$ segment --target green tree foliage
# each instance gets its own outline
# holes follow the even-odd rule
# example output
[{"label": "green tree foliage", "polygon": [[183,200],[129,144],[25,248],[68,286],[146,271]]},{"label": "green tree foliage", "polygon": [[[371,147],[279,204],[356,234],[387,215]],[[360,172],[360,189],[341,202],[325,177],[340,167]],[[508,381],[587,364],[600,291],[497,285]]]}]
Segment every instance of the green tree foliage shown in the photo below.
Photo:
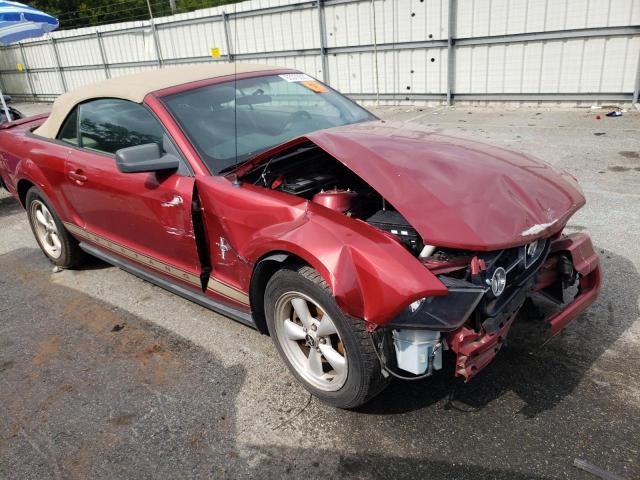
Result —
[{"label": "green tree foliage", "polygon": [[[28,3],[32,6],[58,18],[60,22],[60,29],[68,29],[100,25],[110,23],[125,21],[144,20],[149,18],[149,12],[146,0],[36,0]],[[176,8],[175,13],[184,13],[199,9],[233,3],[238,0],[175,0]],[[154,17],[166,16],[172,14],[169,0],[149,0]]]}]

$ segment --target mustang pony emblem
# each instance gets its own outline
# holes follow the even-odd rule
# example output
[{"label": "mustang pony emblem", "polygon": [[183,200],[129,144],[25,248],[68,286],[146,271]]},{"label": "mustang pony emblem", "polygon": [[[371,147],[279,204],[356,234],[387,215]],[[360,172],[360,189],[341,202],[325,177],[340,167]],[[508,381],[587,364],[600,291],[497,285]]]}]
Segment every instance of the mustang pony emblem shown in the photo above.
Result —
[{"label": "mustang pony emblem", "polygon": [[219,240],[216,244],[219,248],[222,260],[226,260],[226,254],[230,249],[230,247],[226,241],[224,237],[221,236]]}]

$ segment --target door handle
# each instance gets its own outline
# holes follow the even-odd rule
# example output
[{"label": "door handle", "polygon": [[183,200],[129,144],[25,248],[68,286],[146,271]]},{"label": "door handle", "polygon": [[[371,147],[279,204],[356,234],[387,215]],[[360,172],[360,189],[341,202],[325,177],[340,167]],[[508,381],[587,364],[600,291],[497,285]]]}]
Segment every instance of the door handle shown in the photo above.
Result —
[{"label": "door handle", "polygon": [[82,170],[76,170],[68,173],[69,178],[79,185],[82,184],[88,180],[86,176],[82,174]]}]

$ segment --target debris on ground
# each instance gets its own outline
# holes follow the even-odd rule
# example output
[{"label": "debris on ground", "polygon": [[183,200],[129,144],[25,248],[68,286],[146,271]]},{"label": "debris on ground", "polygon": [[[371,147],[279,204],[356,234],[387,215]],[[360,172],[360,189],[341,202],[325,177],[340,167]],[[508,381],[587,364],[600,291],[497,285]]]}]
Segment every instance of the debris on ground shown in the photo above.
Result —
[{"label": "debris on ground", "polygon": [[621,111],[617,110],[614,110],[606,114],[607,117],[619,117],[623,115]]},{"label": "debris on ground", "polygon": [[593,475],[604,480],[623,480],[622,477],[602,469],[586,461],[581,459],[575,458],[573,465],[578,468],[592,474]]}]

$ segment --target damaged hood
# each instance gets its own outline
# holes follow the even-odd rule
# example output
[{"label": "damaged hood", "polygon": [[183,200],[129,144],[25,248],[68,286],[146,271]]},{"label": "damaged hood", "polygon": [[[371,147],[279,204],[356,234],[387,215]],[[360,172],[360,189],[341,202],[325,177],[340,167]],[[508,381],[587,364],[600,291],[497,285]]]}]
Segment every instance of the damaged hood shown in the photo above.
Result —
[{"label": "damaged hood", "polygon": [[586,202],[575,179],[545,163],[520,153],[466,139],[453,137],[412,125],[375,121],[313,132],[304,136],[333,156],[374,188],[402,214],[428,244],[445,247],[476,250],[495,250],[524,244],[560,231],[571,215]]}]

